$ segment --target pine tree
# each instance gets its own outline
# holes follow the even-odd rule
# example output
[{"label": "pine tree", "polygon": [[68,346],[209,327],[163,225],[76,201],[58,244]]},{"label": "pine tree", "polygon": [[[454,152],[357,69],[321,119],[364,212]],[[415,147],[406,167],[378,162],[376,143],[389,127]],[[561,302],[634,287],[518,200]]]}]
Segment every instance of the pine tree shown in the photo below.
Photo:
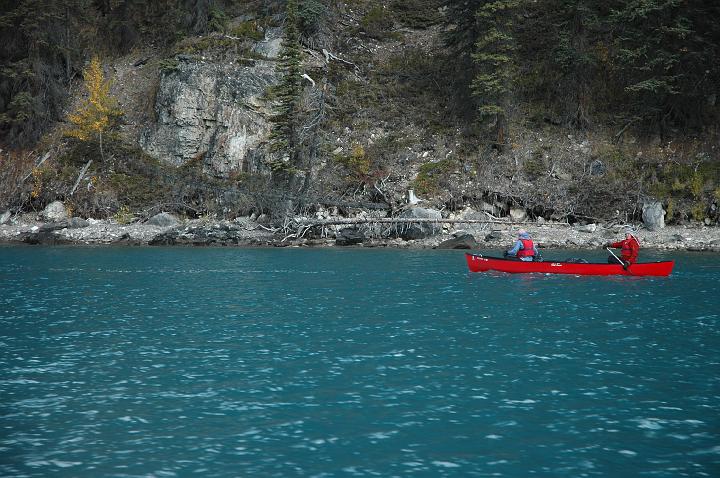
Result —
[{"label": "pine tree", "polygon": [[84,85],[88,93],[88,97],[74,113],[68,115],[68,120],[75,126],[66,132],[68,136],[77,138],[82,141],[91,141],[98,140],[101,157],[104,161],[103,140],[103,135],[110,131],[117,126],[117,122],[123,112],[118,108],[116,99],[110,93],[111,82],[105,80],[99,57],[95,56],[83,73]]},{"label": "pine tree", "polygon": [[86,41],[87,25],[93,18],[93,9],[90,0],[0,0],[0,92],[0,141],[11,146],[28,146],[38,139],[48,124],[61,119],[63,106],[68,95],[66,89],[76,72],[75,66],[83,58],[83,45]]},{"label": "pine tree", "polygon": [[301,75],[301,64],[302,54],[298,24],[298,7],[297,0],[288,0],[286,11],[285,29],[277,69],[281,79],[280,83],[274,89],[274,97],[276,101],[276,106],[274,114],[271,119],[273,127],[270,137],[271,152],[280,157],[269,162],[272,171],[281,171],[290,174],[297,165],[299,151],[298,131],[300,119],[300,96],[302,92]]},{"label": "pine tree", "polygon": [[617,75],[627,94],[628,113],[648,124],[657,126],[662,136],[672,126],[701,125],[707,95],[716,89],[718,77],[717,56],[720,46],[717,22],[720,6],[715,2],[676,0],[635,0],[620,3],[608,20],[615,30],[614,58],[618,66]]},{"label": "pine tree", "polygon": [[476,16],[477,9],[482,4],[482,0],[471,0],[465,1],[449,0],[444,5],[446,12],[444,16],[446,20],[445,31],[443,35],[443,39],[448,51],[447,57],[448,81],[452,82],[453,90],[455,94],[455,105],[461,115],[471,118],[476,116],[478,105],[472,93],[471,84],[478,71],[478,69],[472,57],[474,46],[480,36],[479,22]]},{"label": "pine tree", "polygon": [[520,0],[499,0],[485,2],[479,6],[475,14],[478,21],[478,28],[482,32],[475,44],[475,52],[471,55],[479,71],[471,84],[473,94],[479,101],[478,111],[482,119],[490,122],[496,133],[496,144],[501,145],[505,143],[509,95],[512,89],[515,72],[515,42],[513,36],[513,16]]}]

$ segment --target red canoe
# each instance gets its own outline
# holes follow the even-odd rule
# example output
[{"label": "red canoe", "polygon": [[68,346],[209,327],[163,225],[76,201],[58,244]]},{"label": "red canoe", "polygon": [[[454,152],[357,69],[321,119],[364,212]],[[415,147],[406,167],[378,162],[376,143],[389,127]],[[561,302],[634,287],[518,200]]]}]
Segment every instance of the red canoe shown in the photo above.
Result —
[{"label": "red canoe", "polygon": [[636,263],[629,266],[626,271],[620,264],[565,262],[527,262],[500,258],[486,257],[479,254],[466,253],[467,264],[471,272],[478,272],[495,271],[511,273],[543,273],[585,275],[599,275],[603,276],[612,275],[641,276],[668,276],[671,272],[675,261],[665,261],[645,263]]}]

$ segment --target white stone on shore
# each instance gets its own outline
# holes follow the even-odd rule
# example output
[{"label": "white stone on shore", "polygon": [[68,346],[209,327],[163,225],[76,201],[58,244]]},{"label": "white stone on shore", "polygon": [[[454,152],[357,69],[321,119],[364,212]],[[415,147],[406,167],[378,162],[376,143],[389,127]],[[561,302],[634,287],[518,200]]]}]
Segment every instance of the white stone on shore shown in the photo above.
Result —
[{"label": "white stone on shore", "polygon": [[53,201],[52,203],[48,204],[44,210],[40,214],[41,221],[42,220],[54,222],[58,222],[64,220],[68,218],[67,212],[63,203],[59,201]]}]

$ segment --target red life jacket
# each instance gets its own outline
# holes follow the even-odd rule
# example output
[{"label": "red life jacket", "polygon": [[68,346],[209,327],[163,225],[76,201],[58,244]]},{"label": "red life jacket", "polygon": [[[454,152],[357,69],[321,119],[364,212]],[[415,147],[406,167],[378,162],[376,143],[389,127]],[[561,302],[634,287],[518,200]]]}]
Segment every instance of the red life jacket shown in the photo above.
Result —
[{"label": "red life jacket", "polygon": [[629,239],[622,241],[621,254],[622,259],[632,263],[635,263],[637,260],[639,249],[639,244],[637,240],[633,236]]},{"label": "red life jacket", "polygon": [[522,248],[517,253],[517,257],[530,257],[535,255],[533,241],[529,239],[519,239],[522,243]]}]

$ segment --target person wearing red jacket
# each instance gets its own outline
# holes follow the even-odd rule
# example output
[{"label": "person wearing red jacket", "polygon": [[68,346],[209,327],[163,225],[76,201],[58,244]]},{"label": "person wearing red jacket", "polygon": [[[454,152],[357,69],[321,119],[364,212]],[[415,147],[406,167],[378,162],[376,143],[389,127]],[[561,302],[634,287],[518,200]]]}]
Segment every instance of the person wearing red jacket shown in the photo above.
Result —
[{"label": "person wearing red jacket", "polygon": [[[607,244],[607,247],[619,249],[621,250],[620,258],[624,267],[626,267],[637,262],[640,248],[640,244],[638,240],[630,231],[626,231],[626,236],[624,240]],[[618,263],[616,256],[612,255],[608,257],[608,263]]]}]

